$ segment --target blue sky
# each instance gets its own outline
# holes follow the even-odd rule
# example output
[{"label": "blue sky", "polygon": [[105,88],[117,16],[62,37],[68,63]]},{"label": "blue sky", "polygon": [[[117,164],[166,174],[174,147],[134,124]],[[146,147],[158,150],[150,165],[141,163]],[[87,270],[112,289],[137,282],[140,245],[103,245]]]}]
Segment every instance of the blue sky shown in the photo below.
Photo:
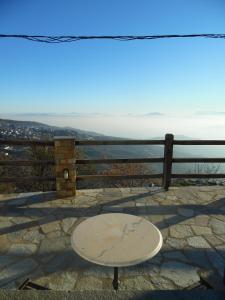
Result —
[{"label": "blue sky", "polygon": [[[195,114],[200,111],[214,112],[225,111],[225,40],[201,39],[191,39],[119,42],[113,41],[84,41],[66,44],[43,44],[26,41],[0,39],[0,93],[1,113],[63,113],[76,112],[81,113],[142,114],[154,112],[177,115],[184,113]],[[5,34],[82,35],[124,35],[210,33],[225,33],[225,2],[221,0],[157,0],[69,0],[65,1],[49,0],[0,0],[0,31]]]}]

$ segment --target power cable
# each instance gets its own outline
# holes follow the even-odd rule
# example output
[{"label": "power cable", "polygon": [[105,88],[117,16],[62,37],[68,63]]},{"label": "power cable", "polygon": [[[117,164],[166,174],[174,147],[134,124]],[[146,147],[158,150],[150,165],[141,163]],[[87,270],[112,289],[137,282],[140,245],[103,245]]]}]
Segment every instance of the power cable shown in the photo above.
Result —
[{"label": "power cable", "polygon": [[0,34],[0,38],[8,38],[23,39],[36,42],[51,43],[61,43],[74,42],[84,40],[113,40],[120,41],[143,40],[151,40],[160,39],[183,38],[206,38],[221,39],[225,39],[225,34],[184,34],[180,35],[176,34],[162,35],[127,35],[107,36],[109,35],[103,36],[75,36],[71,35],[65,36],[55,36],[35,35],[13,34],[9,35],[5,34]]}]

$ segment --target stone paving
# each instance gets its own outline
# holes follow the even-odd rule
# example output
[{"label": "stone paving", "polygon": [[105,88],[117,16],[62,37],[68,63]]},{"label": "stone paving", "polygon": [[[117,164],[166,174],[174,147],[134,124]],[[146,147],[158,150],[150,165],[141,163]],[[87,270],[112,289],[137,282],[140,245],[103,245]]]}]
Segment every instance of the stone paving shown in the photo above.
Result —
[{"label": "stone paving", "polygon": [[72,249],[70,243],[71,232],[81,222],[87,218],[98,214],[110,212],[122,212],[143,217],[155,224],[161,231],[164,239],[161,251],[153,258],[139,265],[132,267],[119,268],[120,290],[146,290],[183,289],[198,281],[201,272],[208,271],[222,279],[225,263],[225,186],[194,186],[190,187],[172,187],[167,192],[160,188],[125,188],[85,190],[77,191],[77,196],[63,199],[57,199],[55,192],[0,195],[0,288],[15,289],[27,276],[35,282],[55,290],[99,290],[112,289],[113,268],[99,266],[86,261],[79,257]]}]

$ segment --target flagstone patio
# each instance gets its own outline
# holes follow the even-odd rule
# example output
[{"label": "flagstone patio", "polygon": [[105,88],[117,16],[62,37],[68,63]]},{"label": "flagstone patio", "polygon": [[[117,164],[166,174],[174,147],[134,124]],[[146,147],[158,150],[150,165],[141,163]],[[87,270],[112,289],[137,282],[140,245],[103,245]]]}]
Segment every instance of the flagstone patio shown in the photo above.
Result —
[{"label": "flagstone patio", "polygon": [[111,212],[121,212],[141,216],[155,224],[161,231],[164,239],[161,251],[153,258],[134,267],[119,268],[120,290],[150,290],[183,289],[199,281],[200,272],[207,272],[222,280],[225,264],[225,186],[191,186],[187,187],[171,187],[168,192],[160,188],[125,188],[85,190],[79,190],[76,197],[57,199],[55,192],[24,193],[20,194],[0,195],[0,288],[15,289],[27,276],[35,282],[55,290],[99,290],[112,289],[113,268],[95,265],[80,258],[72,249],[70,242],[71,233],[76,226],[86,218],[99,214]]}]

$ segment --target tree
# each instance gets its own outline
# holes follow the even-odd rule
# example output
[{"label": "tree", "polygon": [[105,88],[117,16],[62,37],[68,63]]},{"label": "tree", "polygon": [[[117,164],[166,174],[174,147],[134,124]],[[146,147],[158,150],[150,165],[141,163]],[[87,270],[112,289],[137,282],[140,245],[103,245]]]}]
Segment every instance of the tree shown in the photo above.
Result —
[{"label": "tree", "polygon": [[[50,160],[54,161],[54,148],[50,146],[46,146],[32,145],[31,148],[31,159],[35,161],[38,160],[43,161]],[[46,164],[41,164],[39,165],[35,165],[31,170],[31,176],[44,177],[53,176],[55,175],[54,166]],[[46,191],[47,190],[55,190],[55,183],[47,181],[45,182],[36,182],[32,183],[32,185],[34,189]]]},{"label": "tree", "polygon": [[[104,171],[103,174],[106,175],[124,175],[122,176],[131,175],[141,175],[150,174],[152,173],[152,169],[147,167],[142,164],[134,163],[125,163],[121,164],[115,163],[116,164],[112,164],[110,169]],[[118,187],[133,187],[137,186],[150,185],[153,181],[151,178],[151,183],[149,179],[125,179],[127,180],[123,180],[115,181],[116,180],[110,181],[106,180],[110,185]]]},{"label": "tree", "polygon": [[[0,183],[0,193],[11,193],[15,192],[15,184],[11,183]],[[4,167],[5,166],[0,166],[0,178],[3,177],[10,177],[11,172],[10,168]],[[3,161],[9,159],[9,157],[4,155],[3,153],[0,153],[0,161]]]},{"label": "tree", "polygon": [[[187,174],[193,174],[191,173],[198,174],[203,174],[201,173],[210,174],[216,174],[220,170],[221,164],[219,163],[215,165],[216,164],[202,163],[195,163],[192,169],[189,169],[187,172]],[[188,179],[178,179],[173,182],[176,183],[179,185],[188,185],[193,184],[193,181]],[[206,181],[203,180],[202,182],[206,182],[207,184],[207,178]],[[201,178],[201,175],[198,177]],[[195,178],[194,181],[195,183]]]},{"label": "tree", "polygon": [[203,164],[199,163],[196,163],[195,166],[194,173],[199,174],[203,173],[214,174],[218,173],[218,172],[220,168],[221,164],[219,162],[217,165],[207,164],[205,166],[204,162]]}]

